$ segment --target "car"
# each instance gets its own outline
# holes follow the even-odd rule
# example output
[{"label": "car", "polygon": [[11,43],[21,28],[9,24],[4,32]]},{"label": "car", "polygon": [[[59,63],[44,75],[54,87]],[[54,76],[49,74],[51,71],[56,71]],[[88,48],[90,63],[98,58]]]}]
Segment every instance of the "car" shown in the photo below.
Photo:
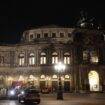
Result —
[{"label": "car", "polygon": [[22,91],[21,92],[18,96],[18,102],[21,103],[26,103],[30,102],[38,104],[40,104],[40,94],[38,89],[34,88],[27,88]]},{"label": "car", "polygon": [[18,97],[18,95],[21,91],[20,87],[19,89],[13,88],[9,88],[7,93],[8,97],[8,99],[17,99]]}]

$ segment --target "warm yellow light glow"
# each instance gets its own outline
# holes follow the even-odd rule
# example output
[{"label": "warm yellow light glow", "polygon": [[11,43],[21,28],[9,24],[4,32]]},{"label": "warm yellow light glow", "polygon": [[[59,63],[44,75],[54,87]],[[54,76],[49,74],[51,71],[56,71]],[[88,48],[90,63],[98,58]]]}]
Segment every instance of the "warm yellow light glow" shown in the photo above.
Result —
[{"label": "warm yellow light glow", "polygon": [[8,81],[12,81],[13,79],[14,78],[10,77],[9,76]]},{"label": "warm yellow light glow", "polygon": [[61,77],[61,80],[64,80],[64,77]]},{"label": "warm yellow light glow", "polygon": [[65,68],[65,65],[60,62],[56,65],[55,64],[55,69],[59,72],[63,72]]},{"label": "warm yellow light glow", "polygon": [[57,75],[53,75],[52,79],[53,78],[57,78]]},{"label": "warm yellow light glow", "polygon": [[70,78],[69,75],[65,75],[65,78],[69,79]]},{"label": "warm yellow light glow", "polygon": [[20,81],[24,81],[24,79],[22,75],[20,75],[19,80]]},{"label": "warm yellow light glow", "polygon": [[32,75],[30,75],[29,78],[34,79],[34,76]]},{"label": "warm yellow light glow", "polygon": [[41,78],[45,78],[45,75],[41,75]]},{"label": "warm yellow light glow", "polygon": [[89,81],[90,87],[90,91],[99,91],[99,77],[97,72],[95,71],[90,71],[88,77],[89,75]]},{"label": "warm yellow light glow", "polygon": [[39,79],[35,77],[34,80],[38,80]]}]

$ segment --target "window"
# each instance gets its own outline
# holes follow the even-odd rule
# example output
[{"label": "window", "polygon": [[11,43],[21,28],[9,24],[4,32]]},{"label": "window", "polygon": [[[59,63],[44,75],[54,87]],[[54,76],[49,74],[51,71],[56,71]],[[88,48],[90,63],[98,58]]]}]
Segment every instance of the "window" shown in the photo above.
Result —
[{"label": "window", "polygon": [[89,57],[89,52],[90,51],[87,50],[83,51],[83,59],[84,61],[88,61]]},{"label": "window", "polygon": [[29,65],[34,65],[35,63],[35,57],[34,53],[30,53],[29,56]]},{"label": "window", "polygon": [[45,75],[41,75],[40,79],[41,77],[42,79],[45,78]]},{"label": "window", "polygon": [[56,38],[56,33],[52,33],[52,38]]},{"label": "window", "polygon": [[52,78],[57,78],[57,75],[53,75]]},{"label": "window", "polygon": [[68,33],[68,37],[71,37],[71,33]]},{"label": "window", "polygon": [[65,75],[65,78],[68,79],[71,77],[69,75]]},{"label": "window", "polygon": [[58,55],[55,51],[53,54],[52,52],[52,64],[57,64],[58,62]]},{"label": "window", "polygon": [[98,63],[98,57],[96,51],[91,51],[90,54],[90,62],[93,63]]},{"label": "window", "polygon": [[64,64],[70,64],[70,53],[66,52],[65,54],[64,52]]},{"label": "window", "polygon": [[40,55],[40,64],[46,64],[46,53],[42,52]]},{"label": "window", "polygon": [[38,32],[37,37],[38,38],[40,38],[40,34]]},{"label": "window", "polygon": [[30,34],[30,39],[33,39],[33,34]]},{"label": "window", "polygon": [[64,33],[60,33],[60,37],[63,38],[64,38]]},{"label": "window", "polygon": [[22,64],[23,66],[25,62],[24,55],[24,54],[20,54],[19,57],[19,63],[20,67]]},{"label": "window", "polygon": [[44,38],[48,38],[48,33],[44,33]]},{"label": "window", "polygon": [[87,50],[83,51],[83,61],[88,62],[94,63],[98,63],[99,62],[97,52],[96,51],[92,51]]}]

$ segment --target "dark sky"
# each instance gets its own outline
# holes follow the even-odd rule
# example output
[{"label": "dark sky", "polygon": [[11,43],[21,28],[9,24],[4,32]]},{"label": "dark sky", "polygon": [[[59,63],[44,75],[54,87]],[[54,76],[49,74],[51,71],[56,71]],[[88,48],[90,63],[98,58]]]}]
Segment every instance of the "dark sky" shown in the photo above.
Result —
[{"label": "dark sky", "polygon": [[23,0],[10,0],[4,1],[6,0],[0,0],[0,43],[17,43],[19,40],[22,34],[26,29],[30,29],[30,28],[39,26],[53,24],[70,27],[75,27],[76,24],[80,17],[80,11],[83,11],[87,13],[87,17],[91,19],[92,18],[94,17],[94,21],[98,24],[101,23],[104,27],[105,25],[105,3],[100,0],[100,2],[95,0],[96,1],[91,0],[90,2],[88,1],[82,0],[84,1],[76,0],[37,0],[24,0],[24,3]]}]

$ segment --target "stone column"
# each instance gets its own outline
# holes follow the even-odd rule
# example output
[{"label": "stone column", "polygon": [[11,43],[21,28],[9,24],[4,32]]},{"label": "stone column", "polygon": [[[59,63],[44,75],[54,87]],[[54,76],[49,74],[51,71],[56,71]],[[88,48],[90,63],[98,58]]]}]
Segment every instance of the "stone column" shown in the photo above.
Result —
[{"label": "stone column", "polygon": [[39,51],[40,50],[36,49],[36,66],[40,65],[39,64]]},{"label": "stone column", "polygon": [[28,51],[26,49],[24,55],[25,53],[25,66],[28,66],[28,59],[29,55],[28,57]]}]

